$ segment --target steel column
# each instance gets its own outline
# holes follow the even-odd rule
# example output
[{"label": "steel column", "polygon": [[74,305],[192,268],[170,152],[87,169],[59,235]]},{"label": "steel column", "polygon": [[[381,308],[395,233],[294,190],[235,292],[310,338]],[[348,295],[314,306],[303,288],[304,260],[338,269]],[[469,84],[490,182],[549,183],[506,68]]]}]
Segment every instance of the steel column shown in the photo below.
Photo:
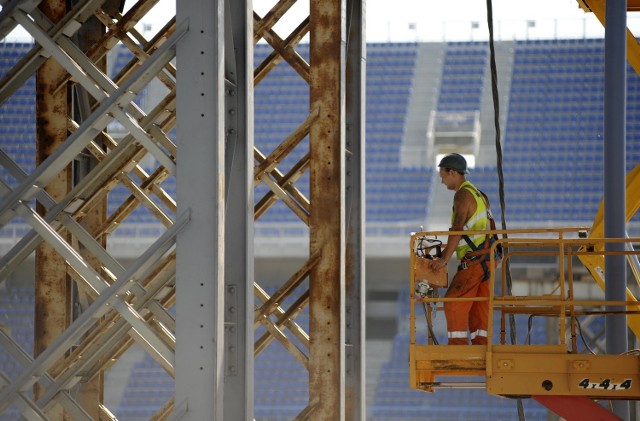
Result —
[{"label": "steel column", "polygon": [[[604,234],[606,238],[626,238],[626,195],[625,186],[626,158],[625,154],[626,136],[626,1],[606,1],[605,26],[604,135]],[[605,259],[605,299],[611,301],[624,301],[626,297],[626,260],[624,255],[607,255]],[[607,315],[605,320],[606,336],[606,350],[608,354],[621,354],[628,350],[626,315]],[[629,420],[629,404],[624,401],[614,401],[614,412],[624,420]],[[625,247],[624,243],[606,243],[605,251],[624,251]],[[624,307],[608,306],[607,311],[625,310]]]},{"label": "steel column", "polygon": [[[38,356],[48,348],[56,338],[63,333],[70,323],[72,315],[71,302],[71,282],[67,274],[65,259],[57,253],[53,246],[44,243],[36,249],[35,262],[35,303],[34,336],[34,355]],[[36,71],[36,120],[37,124],[36,141],[36,165],[41,165],[49,155],[67,139],[67,120],[70,110],[68,86],[64,86],[60,90],[57,81],[66,75],[65,69],[51,57]],[[71,165],[66,165],[44,189],[54,201],[59,201],[71,190],[72,172]],[[65,1],[50,1],[39,4],[43,14],[55,23],[63,19],[67,11]],[[49,410],[48,416],[53,420],[63,420],[64,412],[60,406]],[[47,210],[38,200],[37,211],[45,217]],[[37,384],[34,388],[36,400],[44,391]]]},{"label": "steel column", "polygon": [[224,394],[225,398],[224,420],[248,420],[254,417],[254,391],[253,387],[254,365],[253,343],[254,335],[252,326],[254,301],[253,284],[254,275],[253,230],[253,105],[253,81],[252,0],[234,1],[227,0],[225,12],[225,49],[226,57],[225,72],[228,82],[226,94],[226,133],[227,141],[225,165],[226,198],[225,223],[225,348]]},{"label": "steel column", "polygon": [[[105,417],[106,410],[100,406],[100,375],[135,339],[170,375],[176,374],[175,396],[153,416],[160,419],[174,409],[172,419],[253,419],[253,242],[254,184],[264,183],[271,191],[256,207],[256,218],[279,198],[310,228],[310,259],[270,298],[256,283],[254,292],[265,305],[258,313],[266,329],[254,352],[259,352],[275,338],[309,371],[310,403],[297,417],[326,420],[364,418],[364,207],[364,71],[363,0],[350,1],[350,87],[345,90],[345,1],[313,0],[310,17],[302,20],[289,36],[278,35],[272,27],[296,1],[278,1],[262,21],[252,12],[252,0],[179,0],[177,20],[171,20],[149,42],[133,27],[158,1],[140,0],[122,17],[122,0],[83,0],[53,20],[35,8],[37,1],[11,0],[0,13],[0,34],[19,23],[38,43],[0,82],[0,103],[12,96],[48,56],[59,70],[45,73],[38,86],[57,93],[60,107],[39,114],[38,128],[54,146],[43,153],[40,166],[27,175],[7,155],[0,153],[0,160],[19,181],[15,186],[1,184],[0,226],[22,215],[34,228],[8,253],[0,258],[0,278],[10,274],[39,243],[46,243],[59,271],[46,270],[57,280],[71,278],[88,293],[85,310],[66,328],[71,309],[68,290],[63,289],[55,300],[68,318],[39,357],[19,359],[24,368],[16,380],[0,379],[0,413],[17,398],[26,419],[63,416],[81,419]],[[309,117],[266,157],[253,146],[253,86],[282,60],[311,86]],[[168,230],[127,270],[103,248],[107,237],[141,204]],[[156,76],[170,91],[147,115],[133,101]],[[104,56],[119,40],[135,57],[111,80],[105,71]],[[254,73],[252,43],[262,36],[275,50]],[[105,219],[105,199],[118,184],[130,190],[129,196]],[[73,189],[68,165],[89,151],[98,164],[82,166]],[[294,166],[281,173],[279,166],[294,148],[306,148],[309,136],[309,149]],[[66,84],[72,79],[78,91],[78,113],[70,117]],[[176,107],[179,111],[178,138],[181,166],[173,160],[179,154],[166,133],[174,126]],[[178,198],[175,202],[159,184],[176,172]],[[299,41],[311,31],[310,64],[295,49]],[[309,305],[311,339],[294,319]],[[75,393],[77,379],[97,385],[86,400]],[[310,285],[285,309],[281,302],[308,280]],[[295,185],[310,170],[310,199]],[[33,401],[25,392],[36,382],[45,389]],[[173,255],[166,255],[173,245],[173,237],[182,227],[176,244],[175,297]],[[345,139],[345,98],[348,94],[349,151]],[[36,197],[46,217],[36,215],[29,203]],[[177,39],[179,72],[170,64]],[[109,134],[114,118],[124,136]],[[87,35],[92,37],[89,48],[75,44]],[[43,7],[64,7],[60,0],[44,2]],[[176,296],[176,323],[168,309]],[[254,40],[251,22],[260,22]],[[345,227],[345,209],[349,209],[349,228]],[[93,29],[107,27],[102,37]],[[23,351],[8,337],[18,355]],[[158,166],[147,174],[146,164]]]},{"label": "steel column", "polygon": [[310,152],[311,156],[310,173],[310,255],[319,254],[319,261],[310,271],[310,335],[309,370],[310,420],[344,420],[345,387],[344,364],[344,338],[345,251],[344,180],[345,156],[345,52],[344,1],[324,0],[312,0],[310,4],[310,110],[318,113],[318,117],[310,129]]},{"label": "steel column", "polygon": [[[104,400],[104,371],[99,371],[97,375],[92,379],[80,384],[77,399],[93,419],[99,419],[100,407]],[[99,42],[105,31],[105,27],[95,17],[91,17],[77,32],[77,45],[86,55],[93,45]],[[88,95],[87,91],[81,86],[77,85],[72,91],[73,104],[72,113],[74,121],[81,122],[91,114],[91,108],[96,105],[96,101]],[[107,201],[105,196],[99,205],[93,207],[83,220],[83,226],[95,239],[106,218],[107,210]],[[88,174],[96,165],[96,160],[85,150],[73,161],[73,172],[74,184],[76,184]],[[72,299],[71,301],[74,307],[74,312],[79,312],[87,308],[91,300],[88,295],[74,285]],[[79,251],[83,257],[96,271],[100,272],[100,261],[83,247],[79,247]],[[106,74],[107,70],[106,55],[95,62],[96,66]],[[106,235],[96,240],[104,250],[107,246]],[[104,7],[111,5],[121,0],[110,0],[104,3]],[[107,361],[102,360],[102,366]],[[71,2],[75,5],[78,2]],[[100,142],[96,138],[96,143]],[[99,146],[104,148],[104,144]]]},{"label": "steel column", "polygon": [[191,223],[177,236],[176,305],[176,361],[175,396],[176,408],[187,410],[181,419],[186,421],[223,420],[224,286],[224,258],[225,254],[224,231],[224,188],[225,184],[224,169],[225,146],[224,49],[224,0],[179,0],[176,5],[178,25],[188,22],[189,30],[177,47],[176,63],[179,70],[177,77],[177,144],[180,152],[177,159],[177,199],[178,213],[191,210]]},{"label": "steel column", "polygon": [[346,231],[346,251],[345,332],[346,340],[345,359],[346,367],[345,390],[345,420],[366,420],[366,355],[365,351],[366,339],[366,320],[365,301],[366,295],[365,270],[365,141],[366,39],[365,24],[364,20],[365,0],[347,0],[347,56],[346,79],[346,173],[345,181]]}]

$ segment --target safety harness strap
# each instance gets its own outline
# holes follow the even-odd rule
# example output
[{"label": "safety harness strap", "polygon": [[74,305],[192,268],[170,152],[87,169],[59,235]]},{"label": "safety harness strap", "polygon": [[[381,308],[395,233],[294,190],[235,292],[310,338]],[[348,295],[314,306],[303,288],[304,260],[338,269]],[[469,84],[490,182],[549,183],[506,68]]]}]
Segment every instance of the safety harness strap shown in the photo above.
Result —
[{"label": "safety harness strap", "polygon": [[[497,235],[493,233],[493,236],[485,235],[485,239],[481,246],[476,246],[468,235],[464,234],[462,237],[472,251],[467,253],[461,261],[460,269],[466,269],[479,263],[482,264],[484,274],[482,280],[484,281],[489,278],[489,270],[486,262],[489,260],[489,253],[492,241],[492,239],[497,240]],[[482,196],[487,210],[487,217],[489,220],[491,230],[495,230],[496,228],[494,219],[490,209],[489,199],[485,193],[478,189]],[[500,258],[502,254],[501,246],[498,246],[498,254]]]}]

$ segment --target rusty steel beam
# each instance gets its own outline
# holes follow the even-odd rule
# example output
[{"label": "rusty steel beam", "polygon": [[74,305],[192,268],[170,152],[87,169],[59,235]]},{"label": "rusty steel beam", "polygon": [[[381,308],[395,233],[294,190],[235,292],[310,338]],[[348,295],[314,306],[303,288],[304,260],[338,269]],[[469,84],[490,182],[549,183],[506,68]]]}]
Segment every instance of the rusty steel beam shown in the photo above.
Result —
[{"label": "rusty steel beam", "polygon": [[[93,377],[79,384],[76,399],[89,415],[96,420],[100,418],[100,408],[104,400],[104,368],[99,370]],[[103,224],[107,214],[107,196],[103,196],[82,219],[82,227],[94,238],[104,250],[107,246],[107,237],[97,237],[99,227]],[[77,33],[77,45],[85,55],[102,38],[106,27],[94,16],[90,16]],[[83,87],[77,85],[73,91],[75,105],[70,114],[77,121],[82,122],[91,114],[91,110],[97,106],[97,101],[90,96]],[[81,153],[74,162],[73,172],[74,184],[85,178],[96,165],[98,161],[88,153]],[[86,249],[78,244],[76,248],[87,263],[98,273],[105,277],[100,260]],[[91,304],[93,298],[84,292],[79,287],[72,301],[74,308],[80,313]],[[106,74],[107,70],[107,61],[105,55],[92,60],[96,67]],[[118,9],[121,0],[107,0],[104,4],[104,8]],[[105,150],[104,138],[98,137],[92,143],[99,149]],[[104,367],[108,362],[103,356],[100,360],[100,366]],[[72,4],[78,2],[72,0]]]},{"label": "rusty steel beam", "polygon": [[254,168],[254,180],[258,181],[265,172],[270,172],[287,156],[292,152],[309,133],[310,128],[318,116],[317,110],[314,110],[296,129],[261,162]]},{"label": "rusty steel beam", "polygon": [[[107,160],[114,161],[107,164],[111,168],[105,171],[102,182],[98,183],[100,187],[90,193],[86,192],[81,193],[86,201],[74,213],[74,217],[83,218],[103,196],[118,185],[118,174],[133,171],[143,180],[142,171],[136,169],[138,161],[143,158],[146,152],[139,144],[131,142],[132,138],[129,134],[118,143],[107,134],[103,132],[101,135],[110,149],[114,150],[125,147],[120,157],[114,160],[113,152],[106,154],[96,145],[89,143],[88,150],[101,162]],[[173,91],[154,108],[141,122],[142,127],[152,132],[167,130],[175,124],[175,91]],[[153,190],[163,203],[175,212],[175,201],[171,198],[159,187],[154,187]],[[112,231],[115,227],[110,218],[105,221],[103,228],[99,231],[99,235],[103,235]],[[160,142],[174,157],[176,153],[176,147],[169,139]],[[73,132],[78,129],[78,125],[73,121],[69,121],[69,131]],[[155,138],[160,139],[159,133]]]},{"label": "rusty steel beam", "polygon": [[[278,305],[291,291],[280,291],[272,297],[262,296],[264,319],[268,331],[259,342],[264,346],[275,338],[290,342],[281,332],[285,326],[309,348],[309,356],[304,355],[306,349],[289,351],[304,365],[308,362],[310,373],[310,404],[299,416],[315,419],[340,419],[344,417],[344,290],[345,286],[344,163],[345,148],[344,141],[344,32],[344,2],[318,1],[312,4],[312,15],[315,19],[312,37],[311,66],[293,49],[303,36],[311,30],[313,19],[305,19],[291,35],[283,40],[271,28],[295,1],[281,0],[257,26],[256,36],[264,37],[275,49],[274,54],[262,63],[255,75],[256,84],[283,58],[311,87],[311,116],[318,115],[318,120],[309,122],[310,152],[284,175],[276,166],[291,150],[299,146],[300,134],[307,135],[306,130],[292,133],[269,158],[256,151],[258,182],[265,182],[272,189],[256,207],[256,217],[279,198],[295,204],[294,212],[311,226],[311,250],[309,263],[317,261],[310,272],[310,289],[302,294],[290,308],[284,309]],[[136,165],[137,157],[145,153],[143,148],[129,151],[117,151],[116,159],[120,162],[108,165],[108,170],[96,171],[101,180],[88,189],[82,207],[74,211],[73,217],[84,222],[89,231],[101,239],[140,202],[155,210],[151,192],[175,207],[175,203],[160,186],[167,174],[161,167],[149,175]],[[124,80],[151,53],[154,42],[145,42],[130,25],[134,20],[97,10],[94,15],[112,30],[95,51],[110,49],[118,38],[132,50],[136,57],[116,81]],[[105,195],[117,184],[127,184],[133,193],[109,224],[101,211]],[[311,340],[293,320],[310,301],[313,334]],[[292,185],[309,168],[311,173],[311,201],[305,197]],[[87,147],[97,160],[113,158],[101,154],[100,141],[112,142],[106,134],[101,134]],[[158,145],[168,139],[162,128],[141,124]],[[162,70],[170,89],[174,89],[175,68],[169,65]],[[132,109],[134,117],[153,124],[151,119]],[[138,2],[134,8],[148,8],[155,0]],[[102,362],[95,360],[92,372],[98,373]],[[175,147],[169,140],[169,149],[172,159],[176,156]],[[157,214],[169,226],[171,222],[161,211]],[[128,172],[134,172],[139,182],[134,183]],[[169,117],[173,125],[175,121],[175,109]],[[172,20],[165,29],[176,28]],[[95,221],[91,213],[103,215]],[[91,262],[92,258],[87,254],[84,258]],[[160,44],[163,35],[157,35]],[[106,410],[98,406],[102,414]]]},{"label": "rusty steel beam", "polygon": [[[64,99],[64,107],[46,108],[42,104],[51,106],[53,102],[49,99],[39,104],[48,114],[38,113],[39,134],[46,133],[46,141],[61,139],[57,144],[61,144],[66,139],[68,114],[69,110],[67,89],[61,89],[60,80],[67,80],[68,76],[63,71],[56,73],[48,69],[44,72],[45,78],[39,80],[38,92],[43,97],[52,92],[60,94]],[[89,409],[95,419],[99,417],[99,404],[102,399],[102,375],[99,370],[93,377],[93,381],[83,383],[77,399],[85,408]],[[85,208],[82,214],[75,214],[80,218],[90,232],[95,233],[104,220],[106,211],[106,207],[104,195],[95,196],[90,210]],[[101,25],[97,24],[98,32],[93,32],[90,27],[83,35],[83,31],[87,26],[97,28],[93,20],[94,25],[85,25],[79,33],[79,42],[88,45],[94,45],[101,34]],[[42,161],[56,148],[46,144],[39,144],[43,155]],[[66,324],[68,324],[71,306],[63,300],[55,299],[51,303],[65,303],[62,311],[67,311]],[[92,105],[85,102],[84,106],[78,106],[79,110],[86,115],[91,112]],[[89,253],[83,256],[91,266],[98,267],[98,263]],[[71,189],[68,184],[55,199],[60,200],[66,196]],[[64,264],[62,259],[59,273],[65,280],[69,284]],[[103,55],[96,64],[102,71],[106,71],[106,63]],[[61,411],[50,410],[54,419],[64,416]],[[56,138],[44,130],[57,129],[60,137]],[[48,186],[47,191],[58,188],[59,183],[53,182]],[[52,275],[56,273],[49,263],[46,274]],[[91,296],[79,300],[87,303],[91,301]],[[68,289],[63,292],[68,299],[70,294]],[[59,122],[57,127],[52,125],[50,121]],[[48,316],[46,320],[53,321],[57,319]],[[101,148],[97,145],[92,143],[92,147],[96,146],[95,151]],[[102,236],[102,246],[106,245]],[[66,178],[71,178],[69,171]],[[52,297],[49,292],[46,298]],[[175,117],[171,117],[171,121],[175,121]],[[46,5],[51,8],[52,3]],[[65,121],[63,129],[62,119]],[[105,364],[98,362],[98,366]],[[53,115],[59,119],[54,120]],[[82,115],[78,121],[82,121]],[[96,207],[96,203],[102,204]],[[56,256],[52,251],[51,255]],[[81,49],[86,51],[86,47]],[[60,332],[65,330],[61,328]]]},{"label": "rusty steel beam", "polygon": [[[269,174],[281,189],[287,192],[287,194],[293,198],[296,203],[304,207],[305,212],[307,216],[306,220],[308,221],[309,207],[309,200],[293,185],[308,169],[310,165],[310,154],[306,153],[286,174],[282,174],[279,170],[275,169]],[[270,190],[256,203],[254,210],[254,217],[256,221],[277,201],[278,197],[274,191]],[[256,150],[254,155],[258,163],[264,162],[265,158],[260,152]]]},{"label": "rusty steel beam", "polygon": [[280,60],[280,58],[285,59],[290,66],[308,83],[309,81],[309,66],[305,60],[294,50],[295,46],[310,29],[309,20],[307,17],[302,22],[286,40],[282,40],[275,31],[271,30],[265,31],[264,38],[275,51],[268,56],[264,63],[269,63],[269,65],[276,65]]},{"label": "rusty steel beam", "polygon": [[309,65],[303,60],[300,57],[293,47],[298,44],[303,37],[310,31],[310,22],[308,17],[284,40],[275,45],[281,47],[272,52],[263,62],[258,65],[254,71],[254,85],[258,85],[270,71],[274,69],[284,58],[288,63],[292,63],[296,66],[294,68],[303,79],[308,83],[309,81]]},{"label": "rusty steel beam", "polygon": [[[287,327],[294,336],[308,349],[309,345],[309,339],[308,334],[293,320],[308,306],[309,292],[307,289],[286,311],[277,306],[274,312],[277,316],[277,320],[274,324],[277,328]],[[269,332],[265,332],[259,339],[255,341],[254,348],[254,355],[259,355],[274,338]],[[254,289],[256,297],[265,303],[269,298],[264,290],[254,283]],[[305,367],[308,369],[308,363]]]},{"label": "rusty steel beam", "polygon": [[[120,21],[114,24],[111,18],[103,13],[97,13],[96,15],[105,25],[110,26],[114,32],[106,35],[100,42],[95,44],[93,50],[88,53],[88,56],[93,58],[107,55],[107,46],[114,44],[120,41],[131,51],[134,56],[132,60],[121,69],[118,74],[113,77],[114,82],[117,84],[126,79],[175,31],[176,27],[175,18],[168,21],[166,25],[149,41],[138,35],[135,41],[129,37],[127,32],[132,30],[126,21]],[[175,89],[175,84],[176,70],[174,65],[170,63],[166,66],[167,75],[163,72],[158,74],[158,79],[169,89]]]},{"label": "rusty steel beam", "polygon": [[254,36],[253,38],[254,44],[258,42],[263,35],[263,31],[273,27],[282,16],[295,4],[297,0],[279,0],[277,4],[273,6],[271,10],[262,18],[260,19],[254,11],[254,18],[259,19],[254,24]]},{"label": "rusty steel beam", "polygon": [[[70,323],[72,315],[71,302],[71,282],[67,274],[66,261],[49,245],[44,243],[37,248],[35,258],[35,307],[34,330],[34,353],[36,357],[46,350],[58,336],[62,334]],[[47,59],[36,72],[36,166],[40,164],[67,139],[67,117],[70,111],[69,86],[58,89],[57,79],[67,78],[65,69],[53,59]],[[56,203],[71,190],[72,180],[72,172],[71,165],[67,165],[44,189]],[[61,21],[67,13],[65,0],[44,2],[39,5],[42,12],[54,23]],[[49,411],[48,416],[53,420],[62,420],[65,415],[62,408],[56,407]],[[44,392],[37,384],[33,389],[36,399]],[[42,216],[46,216],[46,209],[38,201],[37,210]],[[65,235],[68,242],[70,236]]]},{"label": "rusty steel beam", "polygon": [[[92,330],[74,350],[56,363],[51,370],[51,374],[57,378],[63,375],[72,376],[73,372],[68,369],[74,364],[81,364],[80,368],[88,379],[92,379],[100,370],[109,368],[134,342],[130,325],[116,312],[110,312],[98,322]],[[167,284],[175,278],[175,251],[169,255],[146,277],[140,281],[146,292],[131,303],[136,310],[142,311],[144,306],[148,306],[151,301],[156,300],[164,309],[172,306],[175,300],[175,288],[166,288]],[[143,317],[147,323],[151,324],[155,316],[150,312],[146,312]],[[157,335],[167,346],[173,346],[172,342],[165,340],[166,335],[162,333]],[[69,370],[70,374],[65,374]]]},{"label": "rusty steel beam", "polygon": [[320,261],[320,257],[319,253],[315,253],[302,266],[295,274],[290,277],[288,281],[275,292],[258,311],[254,312],[254,323],[257,324],[260,320],[260,319],[269,315],[274,312],[275,308],[287,298],[293,290],[294,290],[306,279],[308,275],[318,263]]},{"label": "rusty steel beam", "polygon": [[344,1],[326,0],[312,0],[310,6],[310,110],[317,110],[319,117],[310,130],[310,147],[311,159],[310,182],[311,211],[310,220],[310,254],[319,254],[320,260],[310,271],[310,312],[309,405],[312,409],[309,415],[310,420],[344,420],[345,397],[344,310],[345,276],[345,221],[344,216],[345,120],[345,66],[343,17],[345,12]]}]

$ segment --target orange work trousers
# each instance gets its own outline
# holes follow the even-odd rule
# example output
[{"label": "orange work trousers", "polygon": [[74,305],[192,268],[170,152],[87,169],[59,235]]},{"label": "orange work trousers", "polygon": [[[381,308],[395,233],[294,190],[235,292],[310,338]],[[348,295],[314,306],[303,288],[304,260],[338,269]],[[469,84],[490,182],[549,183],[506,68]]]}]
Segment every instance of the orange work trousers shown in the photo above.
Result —
[{"label": "orange work trousers", "polygon": [[[447,322],[448,338],[448,345],[468,345],[470,335],[472,344],[487,344],[488,314],[488,301],[474,301],[454,302],[448,301],[443,304]],[[447,298],[462,298],[489,297],[489,280],[483,281],[484,273],[483,264],[476,264],[465,269],[459,269],[453,278],[445,296]]]}]

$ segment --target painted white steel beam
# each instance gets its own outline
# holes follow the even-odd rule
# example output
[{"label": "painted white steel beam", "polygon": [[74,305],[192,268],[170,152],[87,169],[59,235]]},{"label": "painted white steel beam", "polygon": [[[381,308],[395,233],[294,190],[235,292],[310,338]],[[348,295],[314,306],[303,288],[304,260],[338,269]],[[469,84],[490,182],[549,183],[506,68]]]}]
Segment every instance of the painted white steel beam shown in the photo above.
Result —
[{"label": "painted white steel beam", "polygon": [[225,7],[224,0],[178,0],[176,4],[176,20],[178,25],[189,24],[189,31],[177,45],[176,66],[179,70],[177,76],[177,144],[179,151],[177,159],[177,199],[178,213],[187,208],[191,210],[191,224],[177,237],[176,304],[176,351],[175,404],[177,408],[185,407],[186,411],[180,419],[184,421],[223,421],[224,357],[224,343],[225,181],[225,37],[224,25]]},{"label": "painted white steel beam", "polygon": [[58,148],[39,166],[13,191],[5,197],[0,207],[0,226],[5,225],[12,216],[11,208],[20,200],[29,201],[50,179],[56,175],[84,149],[107,125],[112,119],[108,112],[119,106],[119,100],[122,95],[127,95],[131,92],[138,92],[147,85],[152,78],[174,57],[174,49],[176,42],[185,34],[186,26],[178,28],[175,33],[134,72],[131,77],[119,87],[113,95],[101,102],[98,107],[67,140],[62,146]]},{"label": "painted white steel beam", "polygon": [[346,107],[346,126],[345,199],[346,219],[345,326],[345,420],[366,420],[366,332],[365,235],[365,172],[366,70],[366,37],[364,13],[366,0],[347,0],[347,12]]},{"label": "painted white steel beam", "polygon": [[[175,238],[179,231],[189,224],[189,213],[187,209],[177,220],[175,224],[154,242],[131,267],[106,290],[71,324],[67,330],[61,335],[28,366],[20,374],[17,379],[8,386],[0,390],[0,410],[4,410],[16,393],[25,391],[40,379],[40,373],[64,355],[71,345],[78,342],[93,324],[98,319],[108,312],[114,305],[123,300],[123,296],[131,287],[134,281],[143,277],[146,272],[166,253],[174,246]],[[55,389],[45,390],[40,399],[46,402],[51,399],[59,392]]]},{"label": "painted white steel beam", "polygon": [[254,356],[253,351],[254,331],[252,326],[254,299],[252,283],[254,278],[253,225],[253,208],[254,202],[252,177],[254,140],[252,79],[253,75],[252,0],[227,0],[225,8],[225,78],[227,82],[227,90],[225,96],[225,130],[226,136],[225,161],[226,208],[225,227],[225,280],[224,391],[223,420],[248,420],[254,418]]}]

